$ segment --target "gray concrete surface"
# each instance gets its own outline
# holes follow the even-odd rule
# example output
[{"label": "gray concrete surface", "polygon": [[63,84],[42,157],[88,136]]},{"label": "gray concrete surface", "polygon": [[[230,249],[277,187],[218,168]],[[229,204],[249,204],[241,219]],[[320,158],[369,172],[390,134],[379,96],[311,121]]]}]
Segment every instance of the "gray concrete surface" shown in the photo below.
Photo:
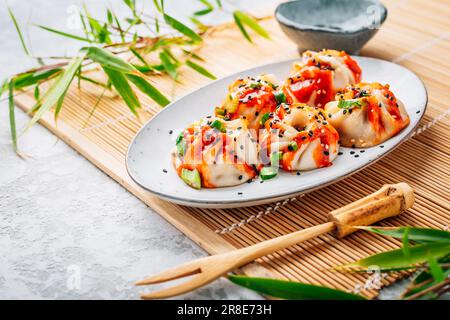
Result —
[{"label": "gray concrete surface", "polygon": [[[40,125],[36,125],[26,134],[20,137],[20,149],[32,157],[26,160],[19,159],[12,150],[9,133],[7,103],[3,100],[0,104],[0,299],[136,299],[140,290],[131,286],[135,280],[178,264],[205,255],[196,245],[149,208]],[[8,0],[9,5],[14,11],[21,25],[25,25],[25,36],[35,55],[59,55],[74,52],[82,43],[59,37],[33,27],[31,23],[42,24],[67,30],[72,4],[80,5],[81,1],[70,0],[22,1]],[[3,3],[0,7],[0,79],[24,70],[35,65],[23,52]],[[236,299],[259,298],[255,293],[237,287],[224,280],[220,280],[196,292],[181,297],[187,299]],[[118,13],[122,10],[121,1],[85,1],[94,15],[99,14],[107,3],[112,3]],[[192,1],[165,1],[170,5],[168,9],[180,14],[191,9]],[[22,128],[29,118],[17,110],[18,128]],[[397,297],[399,290],[397,285],[394,290],[385,290],[383,296],[387,298]],[[247,1],[246,6],[251,7],[257,2],[265,4],[271,1]]]}]

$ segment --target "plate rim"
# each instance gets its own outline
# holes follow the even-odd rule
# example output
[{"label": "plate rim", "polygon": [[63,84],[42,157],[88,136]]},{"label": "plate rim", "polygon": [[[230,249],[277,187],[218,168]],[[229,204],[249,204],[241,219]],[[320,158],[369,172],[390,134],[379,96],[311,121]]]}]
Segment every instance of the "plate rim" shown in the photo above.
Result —
[{"label": "plate rim", "polygon": [[156,196],[167,201],[178,204],[195,207],[226,208],[239,207],[244,207],[273,202],[279,199],[283,199],[293,197],[311,192],[325,187],[344,179],[349,176],[353,175],[378,161],[396,149],[406,141],[413,135],[427,111],[429,99],[428,96],[428,91],[423,80],[413,71],[399,64],[387,60],[363,56],[356,56],[356,57],[370,60],[381,61],[396,65],[406,70],[414,75],[422,85],[425,93],[425,105],[415,126],[399,142],[376,158],[349,173],[344,174],[324,183],[320,183],[299,191],[288,192],[267,198],[268,197],[260,197],[251,199],[215,200],[203,200],[187,199],[180,197],[165,194],[151,189],[147,187],[136,178],[133,175],[130,168],[130,163],[129,159],[131,150],[136,140],[149,123],[155,119],[159,115],[167,110],[180,100],[193,94],[196,92],[205,88],[216,82],[218,82],[243,72],[248,72],[266,66],[278,64],[291,63],[298,61],[299,58],[294,58],[257,65],[257,66],[230,74],[217,79],[204,85],[181,96],[159,111],[140,128],[130,142],[126,152],[125,161],[126,170],[130,178],[139,186]]}]

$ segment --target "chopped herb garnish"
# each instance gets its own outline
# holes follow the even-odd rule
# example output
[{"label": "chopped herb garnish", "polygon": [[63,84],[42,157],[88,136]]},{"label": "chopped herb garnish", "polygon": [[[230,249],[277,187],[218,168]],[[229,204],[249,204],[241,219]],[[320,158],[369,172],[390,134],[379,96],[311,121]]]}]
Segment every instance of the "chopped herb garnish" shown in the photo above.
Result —
[{"label": "chopped herb garnish", "polygon": [[178,144],[182,141],[184,137],[183,132],[181,132],[178,136],[176,140],[176,144]]},{"label": "chopped herb garnish", "polygon": [[224,125],[221,121],[217,120],[214,120],[210,126],[214,128],[215,128],[221,132],[225,133],[226,131],[226,129]]},{"label": "chopped herb garnish", "polygon": [[296,142],[294,141],[293,141],[289,143],[288,148],[289,151],[296,151],[298,150],[298,146]]},{"label": "chopped herb garnish", "polygon": [[362,104],[360,100],[339,100],[338,104],[338,108],[343,109],[350,109],[354,107],[362,108]]},{"label": "chopped herb garnish", "polygon": [[264,127],[265,122],[270,118],[270,114],[268,113],[266,113],[262,116],[261,121],[261,125],[263,125]]},{"label": "chopped herb garnish", "polygon": [[264,167],[261,169],[260,176],[262,180],[266,180],[274,178],[278,174],[278,170],[276,168],[270,167]]},{"label": "chopped herb garnish", "polygon": [[271,165],[274,167],[279,167],[279,164],[282,158],[282,154],[284,154],[280,151],[275,151],[277,152],[273,152],[270,157]]},{"label": "chopped herb garnish", "polygon": [[282,92],[276,92],[274,95],[277,102],[277,105],[281,105],[279,104],[284,103],[286,102],[286,95]]},{"label": "chopped herb garnish", "polygon": [[260,89],[262,87],[261,83],[252,83],[248,86],[250,86],[250,88],[255,89]]}]

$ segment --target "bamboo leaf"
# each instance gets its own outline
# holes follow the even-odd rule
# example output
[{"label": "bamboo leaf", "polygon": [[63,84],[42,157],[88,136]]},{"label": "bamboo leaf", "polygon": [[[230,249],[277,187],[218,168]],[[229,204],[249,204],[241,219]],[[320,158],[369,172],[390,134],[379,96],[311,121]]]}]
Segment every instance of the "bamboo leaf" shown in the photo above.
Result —
[{"label": "bamboo leaf", "polygon": [[98,47],[87,47],[82,49],[87,52],[87,57],[103,66],[116,71],[124,73],[139,74],[139,73],[132,65],[120,58],[116,56],[109,51]]},{"label": "bamboo leaf", "polygon": [[410,253],[409,244],[409,235],[410,229],[411,228],[407,227],[404,229],[404,233],[402,239],[402,246],[404,254],[407,257],[409,257]]},{"label": "bamboo leaf", "polygon": [[207,9],[200,10],[193,13],[196,16],[201,16],[206,15],[212,12],[214,10],[211,8],[205,8]]},{"label": "bamboo leaf", "polygon": [[9,105],[9,113],[10,129],[13,146],[15,152],[17,153],[18,151],[17,138],[17,134],[15,118],[14,94],[14,81],[12,78],[9,83],[9,93],[8,97]]},{"label": "bamboo leaf", "polygon": [[25,73],[20,75],[15,78],[14,85],[15,89],[19,89],[27,87],[36,84],[41,81],[50,79],[51,78],[59,73],[60,73],[64,70],[61,68],[55,68],[55,69],[40,71],[32,71],[28,73]]},{"label": "bamboo leaf", "polygon": [[159,5],[158,0],[153,0],[154,5],[158,12],[163,13],[162,5],[161,7],[160,4]]},{"label": "bamboo leaf", "polygon": [[[445,242],[450,243],[450,232],[442,230],[427,228],[415,228],[409,227],[408,238],[409,240],[425,242]],[[358,228],[375,233],[387,236],[389,236],[401,239],[403,238],[405,231],[407,227],[392,228],[370,227],[358,227]]]},{"label": "bamboo leaf", "polygon": [[11,9],[8,6],[8,12],[12,20],[19,37],[21,43],[24,51],[29,57],[30,53],[25,43],[24,38],[21,31],[17,21]]},{"label": "bamboo leaf", "polygon": [[136,58],[140,61],[146,66],[148,66],[148,63],[146,61],[134,48],[131,47],[129,48],[130,50]]},{"label": "bamboo leaf", "polygon": [[170,56],[165,51],[161,51],[159,55],[161,62],[164,67],[165,71],[169,74],[169,76],[175,80],[178,78],[177,65],[172,62]]},{"label": "bamboo leaf", "polygon": [[238,10],[233,13],[233,15],[236,15],[241,23],[246,25],[250,28],[252,29],[258,34],[263,37],[267,39],[270,39],[270,37],[266,30],[262,27],[259,24],[254,18],[241,11]]},{"label": "bamboo leaf", "polygon": [[165,96],[156,88],[149,83],[149,82],[142,78],[134,75],[127,75],[127,78],[137,87],[144,93],[153,100],[161,106],[165,106],[170,103],[170,100]]},{"label": "bamboo leaf", "polygon": [[40,25],[38,25],[36,26],[42,29],[59,35],[77,40],[91,43],[92,42],[90,39],[75,35],[71,34],[61,31],[44,26]]},{"label": "bamboo leaf", "polygon": [[138,99],[128,82],[126,77],[120,72],[114,69],[104,66],[102,66],[110,81],[117,92],[122,98],[129,108],[133,114],[137,115],[136,109],[140,107],[140,103]]},{"label": "bamboo leaf", "polygon": [[36,85],[34,91],[34,97],[36,101],[40,99],[40,92],[39,85]]},{"label": "bamboo leaf", "polygon": [[432,243],[430,244],[422,244],[410,247],[409,256],[405,256],[403,249],[398,249],[376,254],[349,264],[338,267],[335,269],[343,269],[355,267],[359,267],[366,268],[375,265],[381,268],[404,267],[426,262],[431,258],[438,258],[450,253],[450,243]]},{"label": "bamboo leaf", "polygon": [[216,0],[216,2],[219,8],[222,8],[222,5],[221,0]]},{"label": "bamboo leaf", "polygon": [[170,16],[166,14],[164,14],[164,20],[167,24],[173,28],[191,39],[196,42],[202,42],[202,38],[193,30],[188,27],[179,21]]},{"label": "bamboo leaf", "polygon": [[234,11],[233,16],[234,20],[239,29],[245,38],[251,43],[252,43],[252,41],[250,37],[242,23],[240,17]]},{"label": "bamboo leaf", "polygon": [[229,275],[229,280],[236,284],[269,296],[285,299],[296,300],[365,300],[364,297],[325,287],[306,284],[295,282],[264,278],[256,278],[241,276]]},{"label": "bamboo leaf", "polygon": [[443,269],[440,266],[436,258],[437,257],[431,257],[427,260],[428,262],[428,264],[430,272],[436,282],[440,282],[444,280],[445,278]]},{"label": "bamboo leaf", "polygon": [[[44,96],[42,103],[38,110],[35,113],[33,117],[25,128],[25,132],[27,130],[41,118],[44,113],[57,103],[60,98],[64,94],[71,83],[77,71],[85,57],[85,53],[81,53],[80,55],[72,59],[66,69],[51,86]],[[38,101],[36,105],[41,104]]]},{"label": "bamboo leaf", "polygon": [[215,76],[206,69],[203,67],[195,63],[190,60],[186,60],[186,65],[204,76],[214,80],[217,79]]}]

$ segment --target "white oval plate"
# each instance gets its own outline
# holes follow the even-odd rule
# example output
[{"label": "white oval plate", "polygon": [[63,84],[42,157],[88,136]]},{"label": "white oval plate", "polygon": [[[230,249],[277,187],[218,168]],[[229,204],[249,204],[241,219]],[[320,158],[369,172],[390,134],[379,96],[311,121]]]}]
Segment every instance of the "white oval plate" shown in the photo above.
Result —
[{"label": "white oval plate", "polygon": [[384,156],[402,143],[414,130],[425,112],[427,103],[427,92],[422,82],[415,74],[401,66],[382,60],[364,57],[354,57],[363,70],[363,80],[369,82],[375,81],[390,84],[393,92],[404,103],[411,120],[409,126],[394,137],[378,146],[363,149],[339,148],[343,154],[334,161],[332,166],[301,173],[299,176],[283,171],[276,178],[262,182],[258,180],[233,187],[197,190],[189,187],[177,176],[170,159],[170,153],[175,144],[175,140],[180,131],[193,122],[208,115],[212,115],[214,106],[219,105],[226,94],[228,85],[238,77],[255,76],[265,73],[274,74],[280,82],[287,77],[292,64],[296,60],[290,60],[261,66],[234,74],[216,81],[183,97],[169,105],[149,121],[137,134],[130,145],[126,159],[128,172],[134,181],[157,196],[169,201],[184,205],[197,207],[220,208],[258,205],[288,198],[317,189],[338,181],[358,171]]}]

